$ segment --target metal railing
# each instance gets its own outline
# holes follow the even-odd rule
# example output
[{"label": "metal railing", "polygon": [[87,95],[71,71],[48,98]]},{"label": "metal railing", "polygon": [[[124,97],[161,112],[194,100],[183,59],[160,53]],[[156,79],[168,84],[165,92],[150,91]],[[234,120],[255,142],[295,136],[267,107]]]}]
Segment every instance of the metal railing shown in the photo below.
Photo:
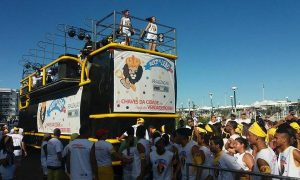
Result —
[{"label": "metal railing", "polygon": [[190,175],[190,168],[196,168],[203,171],[204,170],[209,171],[209,173],[207,173],[213,177],[210,179],[218,179],[218,175],[217,177],[216,174],[221,175],[219,174],[230,173],[232,174],[228,175],[233,177],[233,180],[236,179],[244,179],[242,180],[251,179],[263,179],[290,180],[299,180],[299,178],[290,177],[275,175],[262,173],[258,173],[246,171],[238,170],[227,169],[215,167],[206,166],[200,165],[196,165],[189,163],[187,163],[186,166],[186,179],[189,179]]},{"label": "metal railing", "polygon": [[[47,75],[47,69],[50,68],[55,65],[62,61],[73,61],[77,63],[80,69],[80,73],[78,77],[79,81],[79,86],[82,86],[91,82],[86,75],[86,70],[87,72],[86,65],[86,59],[82,61],[80,59],[68,56],[63,56],[59,58],[46,65],[40,69],[41,73],[40,77],[41,83],[40,87],[43,87],[47,85],[46,79]],[[20,110],[28,107],[29,106],[30,98],[28,95],[33,89],[34,88],[33,79],[32,81],[33,76],[37,75],[37,73],[35,72],[20,81],[21,86],[20,89],[20,96],[24,95],[25,93],[26,97],[25,103],[25,105],[22,105],[22,102],[19,103],[19,108]]]},{"label": "metal railing", "polygon": [[[121,18],[122,18],[123,14],[114,10],[113,12],[109,14],[100,20],[96,21],[95,34],[94,34],[97,40],[102,39],[107,37],[111,37],[113,42],[119,42],[124,41],[124,35],[120,34],[119,30]],[[177,55],[176,40],[176,29],[172,27],[158,23],[156,23],[158,29],[157,38],[157,50],[162,53]],[[141,37],[142,33],[145,29],[148,23],[148,21],[144,19],[132,16],[130,16],[132,27],[135,32],[131,37],[131,46],[142,48],[146,48],[148,45],[148,41],[144,38]],[[163,37],[160,41],[159,37]],[[145,33],[150,33],[149,31]]]}]

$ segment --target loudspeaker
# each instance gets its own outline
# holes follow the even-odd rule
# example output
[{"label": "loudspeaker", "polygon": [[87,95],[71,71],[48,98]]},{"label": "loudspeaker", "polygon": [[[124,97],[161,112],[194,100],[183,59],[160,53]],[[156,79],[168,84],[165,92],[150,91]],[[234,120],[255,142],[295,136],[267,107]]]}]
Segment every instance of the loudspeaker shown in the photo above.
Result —
[{"label": "loudspeaker", "polygon": [[79,78],[79,66],[77,62],[73,61],[60,61],[62,62],[58,62],[58,77],[59,79],[66,78]]}]

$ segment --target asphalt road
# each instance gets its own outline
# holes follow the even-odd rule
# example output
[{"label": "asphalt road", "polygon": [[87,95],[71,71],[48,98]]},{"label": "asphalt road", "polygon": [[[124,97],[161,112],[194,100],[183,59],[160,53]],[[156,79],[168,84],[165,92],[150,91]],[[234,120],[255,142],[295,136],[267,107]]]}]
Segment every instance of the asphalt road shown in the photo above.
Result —
[{"label": "asphalt road", "polygon": [[17,173],[17,180],[43,180],[43,176],[41,167],[40,162],[40,149],[30,148],[27,149],[28,153],[28,156],[23,158],[21,164],[19,173]]}]

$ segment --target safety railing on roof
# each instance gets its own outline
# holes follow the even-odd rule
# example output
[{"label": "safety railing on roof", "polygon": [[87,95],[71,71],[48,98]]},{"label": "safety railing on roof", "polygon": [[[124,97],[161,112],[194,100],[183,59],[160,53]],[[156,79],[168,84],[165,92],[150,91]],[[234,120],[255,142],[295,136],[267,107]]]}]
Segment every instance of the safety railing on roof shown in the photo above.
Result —
[{"label": "safety railing on roof", "polygon": [[40,77],[41,83],[40,87],[43,87],[47,85],[46,76],[47,78],[47,69],[48,69],[54,66],[60,62],[65,61],[75,61],[78,65],[80,69],[80,76],[78,76],[80,86],[90,83],[89,77],[87,77],[86,70],[87,72],[86,66],[87,62],[87,59],[81,60],[78,58],[73,57],[69,56],[63,56],[53,61],[40,69],[40,72],[42,73],[39,74],[36,72],[26,77],[22,80],[20,81],[21,85],[20,90],[20,96],[26,95],[25,106],[24,104],[23,106],[21,101],[19,109],[23,109],[29,106],[29,96],[26,94],[32,92],[34,87],[33,78],[33,77],[38,76]]},{"label": "safety railing on roof", "polygon": [[276,175],[262,173],[258,173],[246,171],[238,170],[227,169],[215,167],[206,166],[200,165],[196,165],[189,163],[187,163],[186,166],[186,179],[191,179],[190,168],[196,168],[197,170],[201,170],[203,174],[205,172],[209,177],[210,175],[210,179],[229,179],[227,178],[234,179],[246,180],[251,179],[263,179],[290,180],[295,180],[300,178],[289,177]]},{"label": "safety railing on roof", "polygon": [[[113,42],[122,43],[125,39],[124,35],[120,30],[120,22],[123,15],[122,13],[115,11],[101,19],[96,22],[95,33],[96,39],[111,38]],[[157,51],[163,53],[177,55],[176,43],[176,30],[175,28],[158,23],[156,23],[158,31],[156,35],[157,37],[156,46],[157,44]],[[153,34],[153,33],[145,31],[146,26],[149,22],[145,19],[140,18],[132,16],[129,16],[132,26],[127,28],[131,28],[134,32],[131,36],[131,46],[143,48],[147,49],[148,43],[149,43],[147,39],[144,35],[148,33]]]}]

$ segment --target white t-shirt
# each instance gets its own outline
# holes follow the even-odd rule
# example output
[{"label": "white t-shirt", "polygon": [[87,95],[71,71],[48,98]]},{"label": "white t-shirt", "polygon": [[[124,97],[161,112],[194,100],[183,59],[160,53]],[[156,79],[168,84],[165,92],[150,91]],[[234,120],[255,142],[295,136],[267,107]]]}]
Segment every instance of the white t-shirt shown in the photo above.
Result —
[{"label": "white t-shirt", "polygon": [[97,163],[98,167],[103,166],[112,166],[112,163],[111,154],[115,151],[111,143],[107,142],[103,140],[100,140],[95,143],[95,151]]},{"label": "white t-shirt", "polygon": [[128,17],[122,17],[121,19],[122,33],[128,35],[126,36],[131,36],[130,27],[131,29],[131,19]]},{"label": "white t-shirt", "polygon": [[[132,174],[134,178],[137,178],[140,174],[141,166],[141,162],[140,155],[137,148],[135,148],[134,153],[133,163],[133,167]],[[145,149],[145,157],[147,161],[147,163],[149,158],[150,152],[151,144],[148,140],[144,139],[139,139],[137,143],[138,144],[142,144]]]},{"label": "white t-shirt", "polygon": [[19,149],[14,150],[15,157],[16,156],[21,156],[22,154],[21,144],[22,144],[23,135],[19,134],[9,134],[9,136],[11,136],[13,140],[13,145],[16,149],[16,147]]},{"label": "white t-shirt", "polygon": [[[275,175],[279,175],[279,169],[277,161],[277,157],[273,150],[269,147],[266,148],[261,150],[260,150],[257,154],[255,158],[254,169],[253,173],[254,172],[256,172],[260,173],[257,163],[257,160],[260,159],[265,160],[267,162],[271,169],[271,174]],[[260,177],[255,176],[254,179],[260,179]]]},{"label": "white t-shirt", "polygon": [[61,161],[58,159],[57,154],[57,153],[61,152],[61,154],[63,150],[63,146],[61,142],[61,141],[54,137],[49,140],[47,144],[47,166],[57,167],[61,167],[62,165]]},{"label": "white t-shirt", "polygon": [[[300,167],[298,167],[295,163],[294,157],[293,155],[293,151],[296,150],[298,150],[294,147],[290,146],[281,153],[279,155],[278,161],[279,167],[280,173],[281,171],[282,176],[296,177],[299,178],[300,176]],[[281,166],[282,164],[284,168],[282,170]]]},{"label": "white t-shirt", "polygon": [[237,162],[241,167],[244,171],[249,171],[249,169],[245,162],[244,163],[243,158],[246,152],[242,153],[243,154],[238,153],[234,154],[234,158],[235,157]]},{"label": "white t-shirt", "polygon": [[150,161],[152,165],[153,177],[154,180],[170,180],[172,177],[172,165],[173,153],[169,151],[165,150],[164,154],[160,155],[156,152],[158,151],[154,151],[150,153]]},{"label": "white t-shirt", "polygon": [[170,142],[169,144],[165,146],[165,149],[168,151],[173,152],[173,146]]},{"label": "white t-shirt", "polygon": [[[236,170],[241,170],[241,166],[237,163],[236,158],[224,152],[223,152],[219,160],[218,165],[219,168],[229,169]],[[231,179],[235,179],[234,173],[223,171],[219,171],[218,180]]]},{"label": "white t-shirt", "polygon": [[[179,157],[181,164],[181,170],[183,179],[187,178],[186,177],[186,168],[187,168],[186,164],[189,163],[193,163],[192,148],[193,146],[197,146],[197,143],[194,141],[192,140],[188,142],[184,147],[180,146],[178,149]],[[196,179],[196,172],[195,168],[190,167],[189,170],[189,179],[193,180]]]},{"label": "white t-shirt", "polygon": [[[133,125],[132,126],[134,129],[134,137],[136,137],[136,131],[138,126],[141,126],[138,124]],[[149,140],[149,134],[147,129],[146,128],[145,139],[148,140]],[[123,135],[128,136],[127,132],[124,132]]]},{"label": "white t-shirt", "polygon": [[72,141],[71,141],[69,145],[70,157],[70,174],[71,180],[91,180],[93,179],[92,166],[91,168],[90,154],[92,147],[94,143],[86,139],[76,139]]},{"label": "white t-shirt", "polygon": [[[198,149],[202,150],[205,156],[205,160],[203,164],[201,165],[207,166],[211,166],[209,167],[213,166],[213,162],[214,156],[213,154],[208,147],[204,146],[202,146]],[[200,180],[201,179],[206,179],[208,175],[212,175],[214,174],[210,171],[212,170],[207,169],[203,169],[202,172]]]},{"label": "white t-shirt", "polygon": [[157,38],[157,25],[153,23],[149,23],[149,27],[147,35],[147,39],[150,40],[156,40]]}]

